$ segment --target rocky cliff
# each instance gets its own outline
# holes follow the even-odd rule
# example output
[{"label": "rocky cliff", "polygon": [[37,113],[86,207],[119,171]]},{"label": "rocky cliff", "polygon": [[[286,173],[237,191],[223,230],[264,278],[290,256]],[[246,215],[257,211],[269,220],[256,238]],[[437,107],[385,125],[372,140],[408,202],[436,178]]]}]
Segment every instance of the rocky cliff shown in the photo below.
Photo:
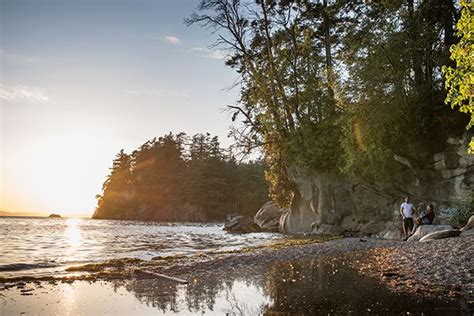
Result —
[{"label": "rocky cliff", "polygon": [[449,138],[442,151],[429,154],[414,149],[410,157],[394,156],[393,159],[398,163],[399,169],[394,177],[384,183],[372,183],[350,180],[333,172],[321,170],[311,170],[295,167],[290,167],[289,174],[297,189],[289,212],[282,216],[280,223],[280,230],[290,233],[342,234],[360,233],[390,238],[400,238],[399,225],[399,206],[405,196],[410,195],[416,207],[425,207],[429,202],[434,204],[438,222],[442,222],[453,212],[456,202],[465,199],[474,191],[474,155],[469,155],[466,150],[469,135],[462,139]]}]

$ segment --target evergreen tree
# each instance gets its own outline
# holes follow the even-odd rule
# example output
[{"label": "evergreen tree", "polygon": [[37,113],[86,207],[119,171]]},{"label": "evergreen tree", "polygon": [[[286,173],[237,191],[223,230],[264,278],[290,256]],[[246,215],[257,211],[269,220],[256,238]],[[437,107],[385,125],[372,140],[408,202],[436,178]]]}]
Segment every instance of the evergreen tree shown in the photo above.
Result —
[{"label": "evergreen tree", "polygon": [[125,154],[123,150],[116,157],[110,174],[105,181],[102,195],[97,195],[98,203],[94,218],[136,219],[145,220],[177,221],[195,219],[203,216],[189,217],[188,209],[197,210],[209,220],[223,220],[228,213],[237,213],[253,215],[263,203],[267,201],[267,186],[264,179],[262,164],[253,162],[247,163],[238,163],[222,149],[217,137],[212,137],[209,133],[197,134],[190,138],[183,133],[175,135],[171,133],[164,136],[147,141],[130,155]]},{"label": "evergreen tree", "polygon": [[131,157],[125,153],[123,148],[117,155],[113,162],[110,175],[107,178],[102,187],[103,191],[103,195],[95,195],[98,201],[98,205],[93,217],[96,218],[108,218],[115,217],[114,212],[118,209],[127,209],[131,204],[132,193],[131,192]]}]

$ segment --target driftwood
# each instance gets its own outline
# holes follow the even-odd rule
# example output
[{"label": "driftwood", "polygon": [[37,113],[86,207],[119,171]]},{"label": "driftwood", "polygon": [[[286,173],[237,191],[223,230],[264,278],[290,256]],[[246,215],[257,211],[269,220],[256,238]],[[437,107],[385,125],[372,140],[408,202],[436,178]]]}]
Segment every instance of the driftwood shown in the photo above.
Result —
[{"label": "driftwood", "polygon": [[154,272],[147,270],[136,269],[134,272],[135,273],[141,274],[149,276],[162,278],[168,280],[174,281],[181,284],[187,284],[188,282],[188,281],[178,278],[162,274]]}]

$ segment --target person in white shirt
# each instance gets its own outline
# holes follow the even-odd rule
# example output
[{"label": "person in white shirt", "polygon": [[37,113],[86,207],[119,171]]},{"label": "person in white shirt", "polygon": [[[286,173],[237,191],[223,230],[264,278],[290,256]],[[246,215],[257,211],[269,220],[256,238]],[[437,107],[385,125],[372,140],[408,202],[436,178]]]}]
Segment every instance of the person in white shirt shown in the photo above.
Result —
[{"label": "person in white shirt", "polygon": [[405,240],[409,238],[412,231],[414,223],[413,220],[413,216],[416,209],[412,203],[410,203],[410,198],[406,196],[405,201],[405,202],[401,204],[400,211],[403,221],[403,229]]}]

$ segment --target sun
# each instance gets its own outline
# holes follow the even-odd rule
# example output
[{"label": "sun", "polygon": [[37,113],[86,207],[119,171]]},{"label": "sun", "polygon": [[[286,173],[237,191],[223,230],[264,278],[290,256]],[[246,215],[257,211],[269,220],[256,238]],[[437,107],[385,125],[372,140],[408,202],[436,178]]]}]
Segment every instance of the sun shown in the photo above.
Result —
[{"label": "sun", "polygon": [[24,145],[9,153],[7,162],[4,160],[3,192],[0,205],[2,211],[19,212],[36,212],[42,215],[57,213],[64,217],[78,217],[91,216],[96,206],[95,196],[100,192],[102,184],[107,174],[111,158],[115,153],[109,148],[104,148],[102,140],[92,135],[69,131],[61,134],[49,135],[37,141],[33,140],[28,145]]}]

